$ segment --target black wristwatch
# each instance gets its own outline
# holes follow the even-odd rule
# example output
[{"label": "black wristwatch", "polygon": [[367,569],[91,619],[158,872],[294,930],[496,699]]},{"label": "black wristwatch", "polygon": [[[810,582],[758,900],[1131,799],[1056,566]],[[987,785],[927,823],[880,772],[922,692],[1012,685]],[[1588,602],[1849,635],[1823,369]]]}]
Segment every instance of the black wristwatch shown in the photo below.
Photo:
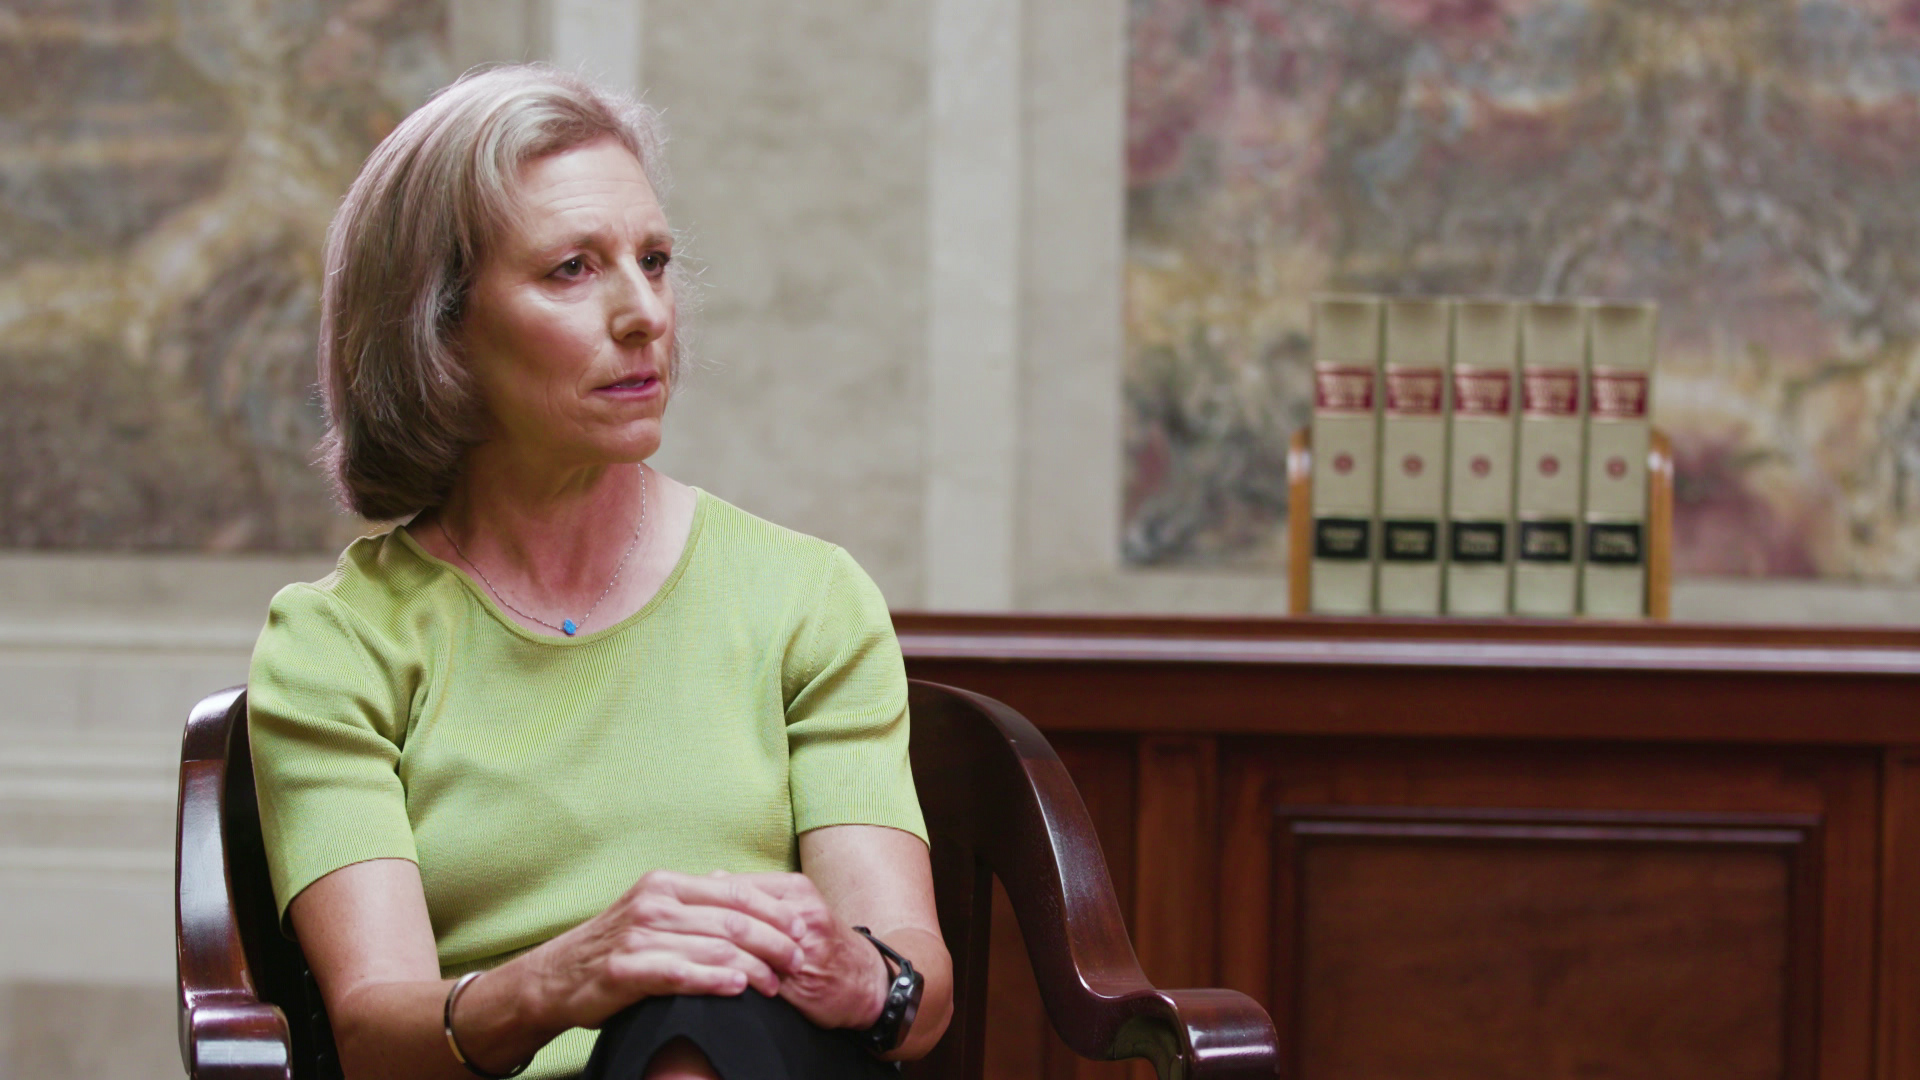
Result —
[{"label": "black wristwatch", "polygon": [[924,979],[906,958],[874,936],[867,927],[855,926],[851,928],[865,936],[898,972],[891,976],[886,1000],[878,1020],[871,1027],[853,1034],[870,1051],[883,1054],[897,1048],[914,1021],[923,991]]}]

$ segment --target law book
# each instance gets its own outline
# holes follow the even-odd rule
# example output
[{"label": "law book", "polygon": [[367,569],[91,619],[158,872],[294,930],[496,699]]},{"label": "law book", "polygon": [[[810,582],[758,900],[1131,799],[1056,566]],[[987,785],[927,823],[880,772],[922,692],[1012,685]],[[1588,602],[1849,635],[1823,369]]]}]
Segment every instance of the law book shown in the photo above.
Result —
[{"label": "law book", "polygon": [[1379,301],[1370,297],[1324,296],[1315,298],[1312,305],[1315,396],[1312,439],[1312,482],[1313,548],[1310,569],[1310,611],[1329,614],[1365,614],[1373,612],[1378,412],[1381,317]]},{"label": "law book", "polygon": [[1513,612],[1533,616],[1571,616],[1577,612],[1580,555],[1576,532],[1581,524],[1584,439],[1585,435],[1583,379],[1587,353],[1587,310],[1577,303],[1529,303],[1521,312],[1521,414],[1518,426],[1515,496],[1516,551],[1513,578]]},{"label": "law book", "polygon": [[1463,300],[1455,303],[1450,375],[1448,495],[1446,523],[1445,608],[1450,615],[1505,615],[1511,608],[1512,522],[1514,511],[1515,420],[1518,383],[1520,306],[1507,300]]},{"label": "law book", "polygon": [[1441,523],[1445,510],[1446,472],[1446,377],[1452,305],[1437,299],[1392,299],[1385,302],[1384,317],[1379,507],[1381,539],[1377,573],[1376,610],[1384,614],[1437,615],[1442,609]]},{"label": "law book", "polygon": [[1587,378],[1587,443],[1581,579],[1581,609],[1584,614],[1607,617],[1636,617],[1646,615],[1649,422],[1653,383],[1657,306],[1651,303],[1608,303],[1591,306],[1589,366]]}]

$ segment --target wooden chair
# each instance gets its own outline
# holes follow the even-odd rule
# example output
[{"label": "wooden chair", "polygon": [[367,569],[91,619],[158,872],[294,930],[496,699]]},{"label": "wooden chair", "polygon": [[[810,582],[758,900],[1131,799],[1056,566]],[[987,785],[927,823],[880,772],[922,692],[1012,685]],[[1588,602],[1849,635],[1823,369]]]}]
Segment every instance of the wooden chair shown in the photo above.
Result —
[{"label": "wooden chair", "polygon": [[[1082,1056],[1098,1059],[1149,1058],[1163,1080],[1235,1080],[1276,1077],[1279,1058],[1274,1027],[1258,1003],[1233,990],[1155,990],[1135,959],[1094,830],[1071,779],[1043,736],[1020,715],[990,698],[920,681],[911,687],[913,770],[930,832],[940,921],[955,964],[955,1017],[939,1048],[904,1074],[928,1080],[979,1080],[983,1075],[991,880],[1000,877],[1018,919],[1048,1015],[1063,1040]],[[192,1080],[319,1080],[340,1075],[324,1010],[298,945],[280,935],[261,842],[241,687],[210,695],[192,711],[183,739],[177,843],[177,933],[181,1053]]]}]

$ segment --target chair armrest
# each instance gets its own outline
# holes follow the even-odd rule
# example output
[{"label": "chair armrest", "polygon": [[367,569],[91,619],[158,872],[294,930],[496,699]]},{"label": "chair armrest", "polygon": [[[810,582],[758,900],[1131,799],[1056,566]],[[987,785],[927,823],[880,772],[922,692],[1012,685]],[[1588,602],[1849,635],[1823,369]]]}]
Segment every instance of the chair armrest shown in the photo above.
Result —
[{"label": "chair armrest", "polygon": [[183,1063],[193,1080],[286,1080],[291,1077],[290,1047],[287,1020],[278,1007],[253,1000],[204,1000],[182,1012]]},{"label": "chair armrest", "polygon": [[235,916],[235,902],[228,874],[224,806],[226,795],[226,750],[233,723],[244,723],[244,705],[237,687],[207,697],[193,710],[183,737],[176,840],[176,953],[179,993],[179,1032],[183,1065],[193,1080],[290,1080],[292,1039],[282,1010],[259,999]]},{"label": "chair armrest", "polygon": [[1020,714],[993,699],[948,687],[915,682],[911,705],[916,734],[928,726],[940,760],[916,763],[924,804],[931,785],[935,800],[965,801],[970,809],[941,822],[955,840],[975,853],[1002,881],[1019,922],[1045,1009],[1062,1039],[1081,1056],[1098,1059],[1149,1057],[1163,1080],[1237,1080],[1278,1076],[1279,1053],[1276,1032],[1264,1008],[1242,993],[1221,989],[1159,991],[1145,977],[1133,950],[1092,822],[1066,769],[1043,736]]},{"label": "chair armrest", "polygon": [[1178,1077],[1206,1080],[1214,1078],[1277,1077],[1279,1057],[1275,1029],[1268,1014],[1256,1001],[1239,992],[1220,988],[1164,991],[1151,990],[1126,999],[1141,1019],[1123,1024],[1112,1057],[1145,1057],[1152,1061],[1162,1080]]}]

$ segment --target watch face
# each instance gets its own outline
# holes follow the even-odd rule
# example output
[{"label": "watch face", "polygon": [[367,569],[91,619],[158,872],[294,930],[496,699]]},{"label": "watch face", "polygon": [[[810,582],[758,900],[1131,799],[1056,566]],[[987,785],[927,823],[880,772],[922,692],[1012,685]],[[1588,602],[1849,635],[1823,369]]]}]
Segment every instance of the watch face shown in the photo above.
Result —
[{"label": "watch face", "polygon": [[888,1049],[896,1049],[904,1040],[905,1035],[915,1020],[924,985],[924,978],[909,966],[893,982],[883,1014],[883,1020],[892,1017],[894,1026],[889,1038]]}]

